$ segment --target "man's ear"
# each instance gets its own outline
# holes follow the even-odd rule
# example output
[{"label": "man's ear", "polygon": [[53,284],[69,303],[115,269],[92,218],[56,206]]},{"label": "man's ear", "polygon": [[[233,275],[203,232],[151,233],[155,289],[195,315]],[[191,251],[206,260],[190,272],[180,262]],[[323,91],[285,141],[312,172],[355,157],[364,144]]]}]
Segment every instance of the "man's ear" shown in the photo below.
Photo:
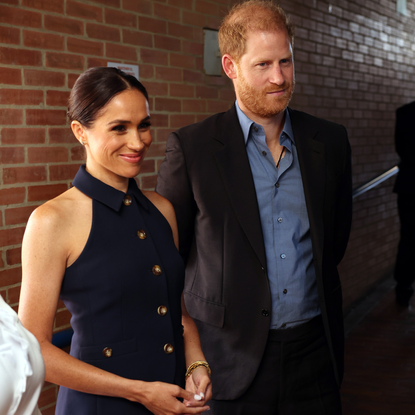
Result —
[{"label": "man's ear", "polygon": [[79,142],[83,145],[87,142],[86,131],[84,126],[78,121],[72,121],[71,124],[71,128],[73,132],[73,133]]},{"label": "man's ear", "polygon": [[237,72],[236,63],[232,57],[228,54],[226,54],[222,56],[222,65],[223,69],[227,76],[231,79],[236,79],[237,77]]}]

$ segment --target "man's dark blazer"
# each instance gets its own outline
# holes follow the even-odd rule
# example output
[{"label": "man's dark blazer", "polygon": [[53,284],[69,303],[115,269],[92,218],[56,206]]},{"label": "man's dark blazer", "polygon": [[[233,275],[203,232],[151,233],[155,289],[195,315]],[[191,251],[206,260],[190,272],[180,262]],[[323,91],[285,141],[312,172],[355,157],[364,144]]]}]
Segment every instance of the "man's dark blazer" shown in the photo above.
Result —
[{"label": "man's dark blazer", "polygon": [[[170,135],[167,142],[166,157],[160,168],[156,191],[171,201],[175,209],[179,228],[180,251],[186,263],[185,300],[187,308],[198,327],[204,353],[212,368],[212,382],[215,399],[235,399],[242,395],[254,378],[264,351],[270,326],[271,299],[263,237],[255,189],[242,131],[238,120],[235,105],[229,111],[215,115],[199,123],[185,127]],[[310,226],[320,305],[329,346],[339,384],[343,374],[343,332],[342,295],[337,266],[344,254],[349,236],[351,221],[351,165],[350,148],[345,127],[289,109],[303,181]]]},{"label": "man's dark blazer", "polygon": [[415,186],[414,182],[415,176],[415,165],[414,161],[415,147],[415,101],[396,109],[395,138],[395,148],[401,160],[399,164],[399,169],[393,190],[396,193],[407,194],[411,194],[415,195]]}]

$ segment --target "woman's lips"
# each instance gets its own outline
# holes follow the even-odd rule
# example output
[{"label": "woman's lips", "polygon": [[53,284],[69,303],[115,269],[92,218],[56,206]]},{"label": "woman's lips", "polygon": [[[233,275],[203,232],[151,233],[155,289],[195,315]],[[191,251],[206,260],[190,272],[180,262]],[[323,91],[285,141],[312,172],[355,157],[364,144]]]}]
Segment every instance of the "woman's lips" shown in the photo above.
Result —
[{"label": "woman's lips", "polygon": [[120,157],[125,161],[126,161],[130,163],[137,163],[142,159],[142,155],[141,153],[139,154],[135,153],[133,154],[121,154]]}]

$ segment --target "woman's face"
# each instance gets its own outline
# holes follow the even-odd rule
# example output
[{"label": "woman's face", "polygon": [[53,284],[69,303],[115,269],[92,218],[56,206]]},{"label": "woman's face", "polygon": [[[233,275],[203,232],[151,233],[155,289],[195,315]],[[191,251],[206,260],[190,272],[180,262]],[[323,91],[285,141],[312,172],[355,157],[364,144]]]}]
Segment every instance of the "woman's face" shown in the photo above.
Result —
[{"label": "woman's face", "polygon": [[85,128],[76,121],[72,122],[72,128],[78,140],[84,142],[87,153],[87,160],[86,167],[88,172],[98,179],[120,190],[125,191],[128,185],[128,179],[136,176],[139,172],[145,155],[152,141],[150,130],[150,115],[147,101],[143,94],[135,89],[129,89],[115,96],[100,112],[91,128]]}]

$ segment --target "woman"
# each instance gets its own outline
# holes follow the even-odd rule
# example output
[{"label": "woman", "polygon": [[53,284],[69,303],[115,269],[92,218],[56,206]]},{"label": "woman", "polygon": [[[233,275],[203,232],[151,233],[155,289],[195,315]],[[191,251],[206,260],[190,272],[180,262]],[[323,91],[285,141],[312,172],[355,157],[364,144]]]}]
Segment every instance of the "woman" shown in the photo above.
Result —
[{"label": "woman", "polygon": [[[209,369],[202,352],[196,326],[187,313],[182,298],[184,267],[176,248],[178,241],[174,211],[169,202],[154,192],[140,192],[133,177],[139,173],[145,155],[151,143],[150,120],[147,91],[137,79],[114,68],[91,68],[79,77],[72,90],[69,102],[68,115],[74,135],[85,146],[87,157],[86,165],[80,168],[73,182],[73,188],[36,209],[28,222],[22,246],[23,277],[19,315],[23,323],[37,338],[41,346],[46,368],[46,380],[60,385],[56,414],[98,415],[115,414],[197,414],[209,409],[205,404],[211,396]],[[63,300],[72,315],[73,336],[70,355],[53,346],[51,342],[53,323],[59,297]],[[188,367],[186,390],[182,389],[186,362]]]}]

